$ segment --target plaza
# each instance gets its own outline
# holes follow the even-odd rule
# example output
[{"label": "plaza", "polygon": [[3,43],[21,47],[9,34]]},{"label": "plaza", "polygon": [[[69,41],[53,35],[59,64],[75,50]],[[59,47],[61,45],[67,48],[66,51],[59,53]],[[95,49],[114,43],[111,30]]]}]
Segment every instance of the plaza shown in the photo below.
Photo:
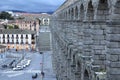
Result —
[{"label": "plaza", "polygon": [[[24,58],[32,60],[31,61],[31,62],[29,66],[24,68],[25,69],[16,71],[12,70],[12,68],[0,69],[0,78],[3,80],[32,80],[34,79],[32,79],[32,75],[36,73],[38,74],[38,77],[35,79],[34,80],[40,80],[41,80],[42,77],[41,72],[41,68],[43,64],[43,70],[45,74],[44,80],[56,80],[55,75],[53,72],[52,66],[52,62],[51,55],[52,54],[51,51],[49,51],[43,52],[43,54],[41,54],[38,52],[25,51],[26,56],[25,54]],[[44,63],[42,61],[42,56],[44,53]],[[23,54],[23,51],[19,51],[19,53]],[[15,52],[17,51],[12,50],[11,52]],[[1,68],[1,64],[0,66]],[[9,60],[10,62],[10,59]]]}]

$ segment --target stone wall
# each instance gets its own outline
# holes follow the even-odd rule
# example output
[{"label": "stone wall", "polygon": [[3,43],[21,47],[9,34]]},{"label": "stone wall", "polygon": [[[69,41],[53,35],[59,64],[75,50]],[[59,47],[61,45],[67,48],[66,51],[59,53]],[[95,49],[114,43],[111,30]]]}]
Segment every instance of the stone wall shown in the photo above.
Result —
[{"label": "stone wall", "polygon": [[55,73],[58,80],[119,80],[120,78],[120,64],[119,66],[120,60],[120,0],[70,0],[66,0],[63,5],[60,6],[54,13],[51,18],[50,28],[52,33],[52,40],[53,60],[53,64]]}]

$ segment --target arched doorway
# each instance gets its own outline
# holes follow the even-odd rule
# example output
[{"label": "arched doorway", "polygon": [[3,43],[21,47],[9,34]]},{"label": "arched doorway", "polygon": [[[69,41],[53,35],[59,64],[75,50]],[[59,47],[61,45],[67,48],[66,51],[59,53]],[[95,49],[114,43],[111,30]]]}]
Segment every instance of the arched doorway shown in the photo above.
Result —
[{"label": "arched doorway", "polygon": [[89,80],[89,74],[87,70],[85,70],[84,73],[84,80]]},{"label": "arched doorway", "polygon": [[97,20],[103,20],[101,21],[105,20],[108,20],[109,14],[108,1],[106,0],[99,0],[98,8],[97,13]]},{"label": "arched doorway", "polygon": [[88,4],[87,14],[86,17],[87,15],[87,20],[93,20],[94,18],[94,11],[92,3],[92,2],[91,0]]},{"label": "arched doorway", "polygon": [[78,19],[78,7],[76,5],[75,12],[75,18]]},{"label": "arched doorway", "polygon": [[84,8],[83,4],[81,4],[80,9],[80,20],[83,20],[84,18]]},{"label": "arched doorway", "polygon": [[74,19],[74,8],[72,8],[71,13],[71,19]]},{"label": "arched doorway", "polygon": [[77,63],[77,71],[80,72],[81,72],[81,66],[79,60]]},{"label": "arched doorway", "polygon": [[71,19],[71,13],[69,8],[68,15],[68,19]]}]

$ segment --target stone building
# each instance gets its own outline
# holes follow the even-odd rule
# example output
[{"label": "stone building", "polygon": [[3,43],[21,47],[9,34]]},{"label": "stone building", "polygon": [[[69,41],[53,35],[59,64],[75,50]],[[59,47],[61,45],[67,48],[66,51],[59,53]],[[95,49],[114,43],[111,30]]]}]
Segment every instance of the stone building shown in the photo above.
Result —
[{"label": "stone building", "polygon": [[52,42],[53,58],[53,62],[54,70],[56,74],[57,80],[120,80],[120,0],[66,0],[53,14],[51,18],[51,22],[50,26],[52,34]]},{"label": "stone building", "polygon": [[48,27],[50,23],[50,15],[46,13],[36,14],[23,13],[19,13],[20,17],[19,15],[20,19],[19,18],[14,20],[9,20],[7,24],[8,25],[13,25],[11,26],[18,25],[19,27],[19,29],[28,30],[36,31],[37,35],[38,34],[40,29],[43,28],[48,28]]}]

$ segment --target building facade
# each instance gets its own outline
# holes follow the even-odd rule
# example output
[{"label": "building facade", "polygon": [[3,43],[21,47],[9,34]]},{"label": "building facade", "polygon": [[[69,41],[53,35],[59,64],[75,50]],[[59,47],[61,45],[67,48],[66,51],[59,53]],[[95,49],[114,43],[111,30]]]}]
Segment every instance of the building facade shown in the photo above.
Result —
[{"label": "building facade", "polygon": [[35,50],[36,46],[36,36],[35,38],[36,34],[34,31],[28,30],[13,29],[3,29],[5,30],[1,30],[0,33],[0,44],[7,46],[7,49],[16,49],[17,50],[22,49],[26,49]]},{"label": "building facade", "polygon": [[41,29],[41,27],[45,26],[45,29],[47,25],[48,27],[50,23],[50,15],[46,13],[40,14],[32,14],[26,13],[22,14],[23,13],[19,14],[21,16],[18,16],[22,19],[17,18],[19,19],[8,21],[7,25],[13,25],[11,26],[18,25],[19,29],[28,30],[36,31],[37,35],[38,34],[40,29]]},{"label": "building facade", "polygon": [[50,26],[52,34],[52,42],[53,58],[53,62],[54,70],[56,74],[57,80],[119,80],[120,78],[120,0],[66,0],[54,13],[51,18],[51,22]]},{"label": "building facade", "polygon": [[0,45],[0,60],[4,58],[5,58],[5,51],[7,50],[6,46]]}]

